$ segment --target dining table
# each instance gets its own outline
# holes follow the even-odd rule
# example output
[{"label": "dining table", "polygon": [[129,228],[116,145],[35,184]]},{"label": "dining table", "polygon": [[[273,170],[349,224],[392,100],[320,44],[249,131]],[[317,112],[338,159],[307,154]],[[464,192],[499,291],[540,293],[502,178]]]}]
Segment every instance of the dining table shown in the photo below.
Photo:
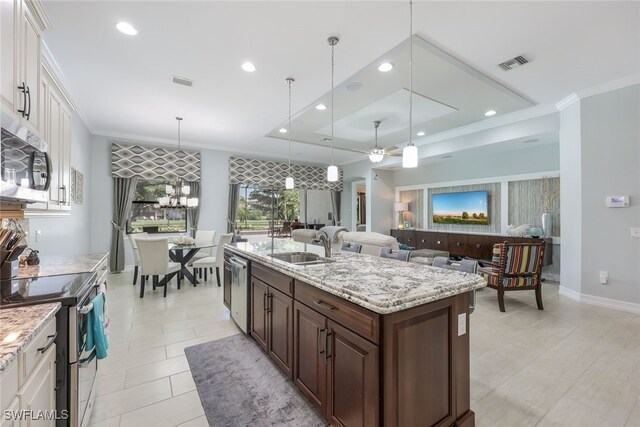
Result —
[{"label": "dining table", "polygon": [[188,268],[189,261],[202,249],[207,249],[215,247],[216,244],[196,243],[185,245],[174,243],[169,243],[169,258],[174,262],[181,263],[180,278],[186,277],[193,285],[199,283],[195,277]]}]

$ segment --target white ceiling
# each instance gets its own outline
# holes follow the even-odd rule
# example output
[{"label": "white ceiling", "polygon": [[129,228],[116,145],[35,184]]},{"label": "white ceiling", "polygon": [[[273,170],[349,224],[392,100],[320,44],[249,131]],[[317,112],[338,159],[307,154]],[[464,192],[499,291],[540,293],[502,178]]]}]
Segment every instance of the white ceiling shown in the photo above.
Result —
[{"label": "white ceiling", "polygon": [[[337,34],[341,40],[336,49],[336,83],[345,82],[408,38],[408,2],[325,2],[321,1],[283,2],[146,1],[138,2],[92,1],[43,1],[53,25],[43,36],[62,73],[62,79],[92,133],[154,141],[176,141],[175,115],[183,115],[182,134],[185,145],[225,149],[240,153],[283,158],[287,156],[287,143],[264,136],[283,123],[287,114],[287,90],[284,78],[294,75],[293,112],[301,112],[326,94],[330,84],[330,51],[325,38]],[[636,2],[414,2],[414,33],[511,91],[537,104],[555,103],[571,93],[640,72],[640,3]],[[330,161],[328,148],[294,142],[294,159],[320,164]],[[495,64],[523,53],[532,63],[505,74]],[[140,31],[136,37],[124,36],[113,27],[120,20],[129,22]],[[339,164],[359,159],[362,155],[337,149],[336,158]],[[171,84],[171,74],[195,80],[192,89]],[[258,70],[250,75],[239,68],[248,59],[256,64]],[[443,80],[443,88],[454,91],[458,88]],[[439,101],[429,93],[420,94]]]}]

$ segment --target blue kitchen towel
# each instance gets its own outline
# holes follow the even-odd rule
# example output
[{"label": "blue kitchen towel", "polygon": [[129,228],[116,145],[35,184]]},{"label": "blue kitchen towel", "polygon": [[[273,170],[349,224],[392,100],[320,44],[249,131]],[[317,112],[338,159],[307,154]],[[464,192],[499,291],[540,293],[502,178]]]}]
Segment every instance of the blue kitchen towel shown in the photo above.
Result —
[{"label": "blue kitchen towel", "polygon": [[109,346],[107,336],[105,332],[106,317],[104,309],[105,297],[104,293],[100,293],[92,300],[93,308],[85,317],[87,335],[87,339],[85,345],[85,351],[92,351],[95,347],[95,353],[98,359],[102,359],[107,357],[107,350]]}]

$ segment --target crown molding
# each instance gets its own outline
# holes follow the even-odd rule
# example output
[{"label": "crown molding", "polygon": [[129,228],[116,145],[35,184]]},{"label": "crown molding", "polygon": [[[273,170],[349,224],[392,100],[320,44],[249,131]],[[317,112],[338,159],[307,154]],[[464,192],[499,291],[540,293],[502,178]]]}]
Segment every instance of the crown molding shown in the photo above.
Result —
[{"label": "crown molding", "polygon": [[40,0],[26,0],[25,3],[28,8],[36,20],[42,32],[52,27],[51,22]]},{"label": "crown molding", "polygon": [[582,99],[620,89],[638,84],[640,84],[640,74],[634,74],[589,88],[580,90],[573,93],[556,103],[556,107],[559,112],[576,102]]}]

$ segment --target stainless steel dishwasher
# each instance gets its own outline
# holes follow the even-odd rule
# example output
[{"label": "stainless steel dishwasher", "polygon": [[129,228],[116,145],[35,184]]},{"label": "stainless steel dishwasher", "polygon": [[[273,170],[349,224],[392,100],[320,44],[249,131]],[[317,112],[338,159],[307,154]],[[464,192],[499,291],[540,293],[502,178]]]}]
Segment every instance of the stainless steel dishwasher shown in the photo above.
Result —
[{"label": "stainless steel dishwasher", "polygon": [[236,323],[242,330],[245,334],[248,333],[248,314],[249,294],[248,290],[249,284],[249,275],[250,261],[237,256],[232,256],[229,261],[231,265],[231,316]]}]

